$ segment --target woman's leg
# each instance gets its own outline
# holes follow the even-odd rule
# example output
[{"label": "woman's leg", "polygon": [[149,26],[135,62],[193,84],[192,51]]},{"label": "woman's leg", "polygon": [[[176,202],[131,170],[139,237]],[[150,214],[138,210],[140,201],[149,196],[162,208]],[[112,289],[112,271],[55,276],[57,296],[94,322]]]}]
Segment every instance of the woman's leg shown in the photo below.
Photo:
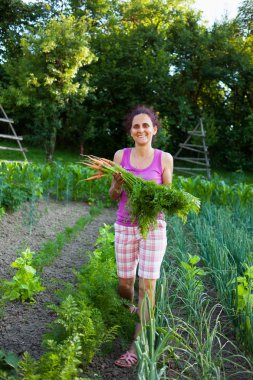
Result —
[{"label": "woman's leg", "polygon": [[[166,249],[167,243],[166,226],[166,222],[162,220],[158,220],[156,228],[150,230],[148,235],[146,239],[141,239],[139,247],[140,251],[139,262],[139,303],[138,301],[139,316],[145,319],[141,322],[145,323],[149,321],[149,316],[147,302],[143,303],[144,298],[146,293],[147,294],[151,308],[153,308],[155,301],[155,296],[156,282],[160,275],[160,269],[161,265]],[[135,335],[135,339],[136,339],[140,330],[140,324],[137,324],[136,329]],[[144,309],[142,312],[142,307]]]},{"label": "woman's leg", "polygon": [[[147,323],[149,319],[148,307],[147,302],[145,303],[143,302],[145,297],[145,293],[148,296],[151,308],[153,308],[155,304],[155,298],[156,280],[154,279],[147,279],[139,278],[139,291],[138,310],[138,314],[140,318],[144,315],[145,321],[144,319],[143,323]],[[141,324],[137,322],[135,331],[134,340],[136,340],[141,329]],[[135,352],[135,343],[133,342],[130,348],[130,352]],[[144,311],[143,313],[143,309],[144,307]]]},{"label": "woman's leg", "polygon": [[[142,317],[144,314],[144,323],[148,322],[149,316],[148,310],[146,302],[142,305],[146,292],[150,302],[150,306],[153,307],[155,303],[155,297],[156,279],[159,278],[160,272],[160,266],[165,252],[167,240],[166,239],[166,223],[163,221],[158,221],[158,227],[150,232],[147,239],[142,239],[138,238],[138,247],[139,263],[139,290],[138,313]],[[130,367],[138,362],[135,350],[135,341],[137,338],[141,329],[140,322],[136,326],[134,337],[134,341],[130,347],[130,349],[115,362],[116,365],[122,367]],[[134,283],[127,281],[122,278],[119,280],[120,288],[120,294],[124,297],[132,301],[134,293]],[[124,242],[122,251],[125,250],[126,242]],[[123,265],[121,266],[124,268],[126,263],[122,260]],[[143,313],[141,313],[141,308],[145,307]]]},{"label": "woman's leg", "polygon": [[120,278],[119,276],[119,293],[121,297],[133,302],[134,296],[134,289],[135,277],[131,278]]},{"label": "woman's leg", "polygon": [[[138,312],[139,316],[143,307],[145,308],[144,312],[145,318],[144,324],[148,322],[149,316],[147,305],[147,303],[143,303],[144,298],[147,293],[150,303],[151,307],[153,307],[155,302],[155,296],[156,280],[154,280],[139,278],[139,291]],[[141,329],[141,324],[137,322],[135,330],[134,340],[130,347],[128,351],[124,354],[117,360],[116,360],[115,364],[120,367],[130,367],[137,364],[137,359],[135,347],[135,341],[137,338]]]}]

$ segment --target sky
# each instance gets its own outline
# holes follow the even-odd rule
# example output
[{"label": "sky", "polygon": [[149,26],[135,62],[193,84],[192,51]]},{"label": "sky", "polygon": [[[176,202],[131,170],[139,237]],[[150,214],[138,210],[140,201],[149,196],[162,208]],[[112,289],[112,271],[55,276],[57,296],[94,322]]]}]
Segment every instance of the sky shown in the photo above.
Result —
[{"label": "sky", "polygon": [[[231,18],[235,17],[237,13],[238,6],[240,5],[243,0],[195,0],[195,4],[194,8],[203,11],[203,18],[207,21],[210,26],[214,23],[215,20],[221,20],[223,15],[224,16],[227,12],[228,17]],[[37,0],[22,0],[25,2],[34,2]]]},{"label": "sky", "polygon": [[242,1],[243,0],[195,0],[195,4],[194,8],[195,8],[204,12],[202,18],[208,21],[208,25],[212,25],[216,20],[221,20],[223,16],[227,13],[227,14],[229,18],[233,18],[236,16],[238,7],[239,7]]}]

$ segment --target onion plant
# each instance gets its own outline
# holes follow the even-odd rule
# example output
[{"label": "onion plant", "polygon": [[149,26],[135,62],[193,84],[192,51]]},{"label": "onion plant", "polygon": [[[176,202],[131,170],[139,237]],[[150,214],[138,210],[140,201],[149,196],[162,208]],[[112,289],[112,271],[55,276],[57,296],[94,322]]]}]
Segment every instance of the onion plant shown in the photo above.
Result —
[{"label": "onion plant", "polygon": [[[138,371],[138,380],[153,380],[166,379],[166,372],[168,359],[171,357],[175,358],[176,356],[174,348],[171,343],[176,335],[176,329],[171,328],[170,326],[162,327],[157,325],[154,311],[151,307],[150,301],[147,295],[145,295],[140,314],[142,326],[141,332],[136,341],[136,350],[139,362]],[[148,323],[145,323],[147,311],[148,313]]]},{"label": "onion plant", "polygon": [[[249,269],[253,262],[252,254],[253,250],[253,241],[245,225],[238,226],[238,220],[234,223],[234,215],[232,211],[223,208],[218,210],[214,205],[206,205],[203,209],[201,216],[198,220],[193,217],[191,219],[191,225],[195,233],[200,245],[202,253],[208,266],[210,267],[219,297],[233,323],[238,340],[244,349],[253,353],[252,335],[253,327],[253,309],[250,300],[252,296],[248,279],[250,276],[248,270],[248,275],[244,273],[243,266],[247,264]],[[240,307],[240,296],[245,302],[245,308]]]}]

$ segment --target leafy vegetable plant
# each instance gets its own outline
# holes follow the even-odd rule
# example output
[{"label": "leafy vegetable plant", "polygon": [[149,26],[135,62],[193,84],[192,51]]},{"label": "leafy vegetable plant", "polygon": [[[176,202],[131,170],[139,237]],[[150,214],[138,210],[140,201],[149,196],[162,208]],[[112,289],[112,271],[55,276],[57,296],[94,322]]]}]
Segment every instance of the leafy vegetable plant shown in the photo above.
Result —
[{"label": "leafy vegetable plant", "polygon": [[194,283],[194,287],[199,288],[202,292],[204,288],[204,286],[199,276],[204,276],[207,274],[206,273],[203,269],[196,267],[196,264],[200,261],[200,257],[196,255],[192,256],[193,255],[189,254],[189,258],[188,262],[180,261],[181,265],[184,269],[186,271],[186,275],[185,278],[188,285],[191,281],[192,282]]},{"label": "leafy vegetable plant", "polygon": [[33,254],[28,247],[23,253],[22,251],[21,257],[17,258],[12,264],[11,262],[11,267],[18,269],[11,281],[5,281],[4,284],[5,291],[4,294],[4,298],[10,300],[21,299],[22,301],[26,301],[35,302],[33,295],[39,292],[44,290],[44,288],[40,282],[40,278],[36,274],[36,270],[32,266],[32,260]]},{"label": "leafy vegetable plant", "polygon": [[238,326],[236,332],[241,344],[247,348],[252,352],[253,348],[253,289],[253,266],[250,266],[244,263],[243,265],[246,269],[243,276],[239,276],[230,282],[231,284],[235,284],[234,295],[234,304]]},{"label": "leafy vegetable plant", "polygon": [[232,282],[236,282],[237,284],[236,295],[237,293],[236,302],[236,310],[237,314],[244,311],[248,308],[253,309],[253,266],[249,267],[248,265],[244,264],[246,267],[246,271],[244,272],[244,276],[239,276]]}]

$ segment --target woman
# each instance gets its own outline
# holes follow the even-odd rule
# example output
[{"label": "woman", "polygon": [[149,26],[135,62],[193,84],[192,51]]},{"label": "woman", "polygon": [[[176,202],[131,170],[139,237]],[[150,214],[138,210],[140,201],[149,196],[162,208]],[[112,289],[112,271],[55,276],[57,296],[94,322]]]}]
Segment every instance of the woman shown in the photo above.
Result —
[{"label": "woman", "polygon": [[[138,270],[139,282],[139,291],[138,308],[131,307],[130,311],[139,313],[140,308],[146,292],[152,306],[154,306],[156,281],[160,276],[160,268],[166,248],[167,243],[166,232],[166,225],[163,214],[158,215],[157,224],[154,228],[151,228],[146,239],[143,239],[138,228],[138,220],[132,221],[126,206],[127,200],[127,194],[122,190],[123,180],[120,173],[115,173],[109,192],[112,199],[119,200],[116,223],[115,224],[115,247],[117,267],[117,271],[119,282],[119,292],[121,296],[133,302],[134,294],[134,286],[136,275],[137,264],[139,264]],[[127,126],[131,136],[135,144],[133,148],[127,148],[117,151],[114,156],[114,162],[120,165],[128,171],[147,180],[152,180],[159,184],[167,185],[172,183],[173,166],[173,159],[170,154],[154,148],[152,146],[153,137],[157,134],[160,124],[156,114],[153,109],[142,106],[137,106],[130,113],[127,118]],[[137,358],[135,350],[134,340],[131,346],[128,351],[119,358],[114,364],[120,367],[131,367],[137,363]],[[139,322],[136,326],[134,339],[135,341],[141,328]]]}]

